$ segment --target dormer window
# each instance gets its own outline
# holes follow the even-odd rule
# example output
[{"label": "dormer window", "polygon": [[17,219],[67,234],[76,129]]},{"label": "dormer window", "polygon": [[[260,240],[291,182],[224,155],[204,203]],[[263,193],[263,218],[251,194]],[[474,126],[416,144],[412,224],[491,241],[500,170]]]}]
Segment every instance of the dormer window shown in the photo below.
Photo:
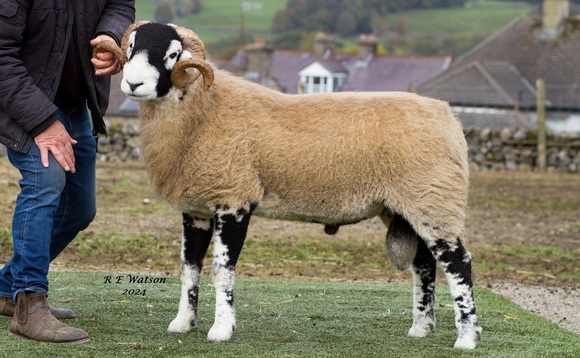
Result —
[{"label": "dormer window", "polygon": [[321,93],[332,92],[332,86],[328,86],[329,82],[331,83],[333,81],[327,77],[313,76],[305,76],[305,93]]},{"label": "dormer window", "polygon": [[339,92],[346,79],[346,71],[334,72],[324,64],[317,61],[315,61],[299,72],[301,86],[298,87],[303,88],[303,93],[309,94],[318,93],[324,93]]}]

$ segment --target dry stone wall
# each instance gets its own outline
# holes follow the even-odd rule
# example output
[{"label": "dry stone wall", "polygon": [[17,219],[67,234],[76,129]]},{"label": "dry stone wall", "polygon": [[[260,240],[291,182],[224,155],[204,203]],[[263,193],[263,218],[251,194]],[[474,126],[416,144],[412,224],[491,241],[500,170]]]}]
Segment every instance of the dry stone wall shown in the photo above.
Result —
[{"label": "dry stone wall", "polygon": [[[479,171],[484,170],[531,171],[537,171],[537,134],[536,130],[512,129],[506,128],[502,130],[492,129],[465,129],[465,134],[469,149],[469,160],[471,170]],[[580,133],[548,133],[546,147],[547,145],[547,171],[552,172],[565,172],[576,173],[580,172]]]}]

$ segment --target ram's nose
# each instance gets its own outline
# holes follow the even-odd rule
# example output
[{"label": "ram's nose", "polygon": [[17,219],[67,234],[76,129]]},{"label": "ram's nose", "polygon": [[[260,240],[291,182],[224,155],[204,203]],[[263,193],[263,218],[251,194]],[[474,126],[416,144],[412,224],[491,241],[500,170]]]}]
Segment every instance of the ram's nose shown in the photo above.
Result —
[{"label": "ram's nose", "polygon": [[136,89],[142,85],[143,85],[143,82],[133,83],[127,81],[127,85],[128,85],[132,93],[134,93]]}]

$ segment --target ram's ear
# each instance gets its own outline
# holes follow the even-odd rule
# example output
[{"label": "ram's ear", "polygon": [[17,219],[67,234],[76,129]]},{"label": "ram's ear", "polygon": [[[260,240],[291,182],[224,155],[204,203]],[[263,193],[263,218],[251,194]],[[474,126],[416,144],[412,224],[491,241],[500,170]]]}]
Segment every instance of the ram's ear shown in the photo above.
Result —
[{"label": "ram's ear", "polygon": [[[178,61],[173,68],[171,72],[171,81],[174,86],[179,88],[183,88],[188,86],[198,79],[200,75],[203,76],[204,89],[208,89],[213,84],[214,78],[214,74],[213,69],[207,61],[199,58],[191,58],[179,61]],[[194,68],[198,70],[195,74],[191,74],[186,71],[189,68]]]}]

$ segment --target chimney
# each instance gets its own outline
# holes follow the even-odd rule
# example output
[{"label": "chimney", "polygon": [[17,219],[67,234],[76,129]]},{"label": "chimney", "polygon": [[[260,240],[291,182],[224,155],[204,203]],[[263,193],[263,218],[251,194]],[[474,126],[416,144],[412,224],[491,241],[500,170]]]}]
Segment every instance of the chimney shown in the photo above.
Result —
[{"label": "chimney", "polygon": [[314,44],[314,53],[317,59],[328,59],[331,55],[335,47],[336,43],[334,36],[324,32],[320,32],[316,34]]},{"label": "chimney", "polygon": [[543,0],[542,7],[542,34],[549,37],[555,37],[563,20],[569,17],[570,9],[569,0]]},{"label": "chimney", "polygon": [[269,78],[271,75],[273,59],[273,52],[274,50],[272,46],[268,45],[264,39],[257,39],[255,43],[248,45],[244,48],[247,57],[246,68],[246,75],[250,77],[255,77],[257,78],[250,78],[259,82],[262,79]]},{"label": "chimney", "polygon": [[364,61],[371,55],[375,55],[377,51],[378,40],[374,34],[370,34],[364,35],[364,34],[359,36],[358,42],[357,59],[360,61]]}]

